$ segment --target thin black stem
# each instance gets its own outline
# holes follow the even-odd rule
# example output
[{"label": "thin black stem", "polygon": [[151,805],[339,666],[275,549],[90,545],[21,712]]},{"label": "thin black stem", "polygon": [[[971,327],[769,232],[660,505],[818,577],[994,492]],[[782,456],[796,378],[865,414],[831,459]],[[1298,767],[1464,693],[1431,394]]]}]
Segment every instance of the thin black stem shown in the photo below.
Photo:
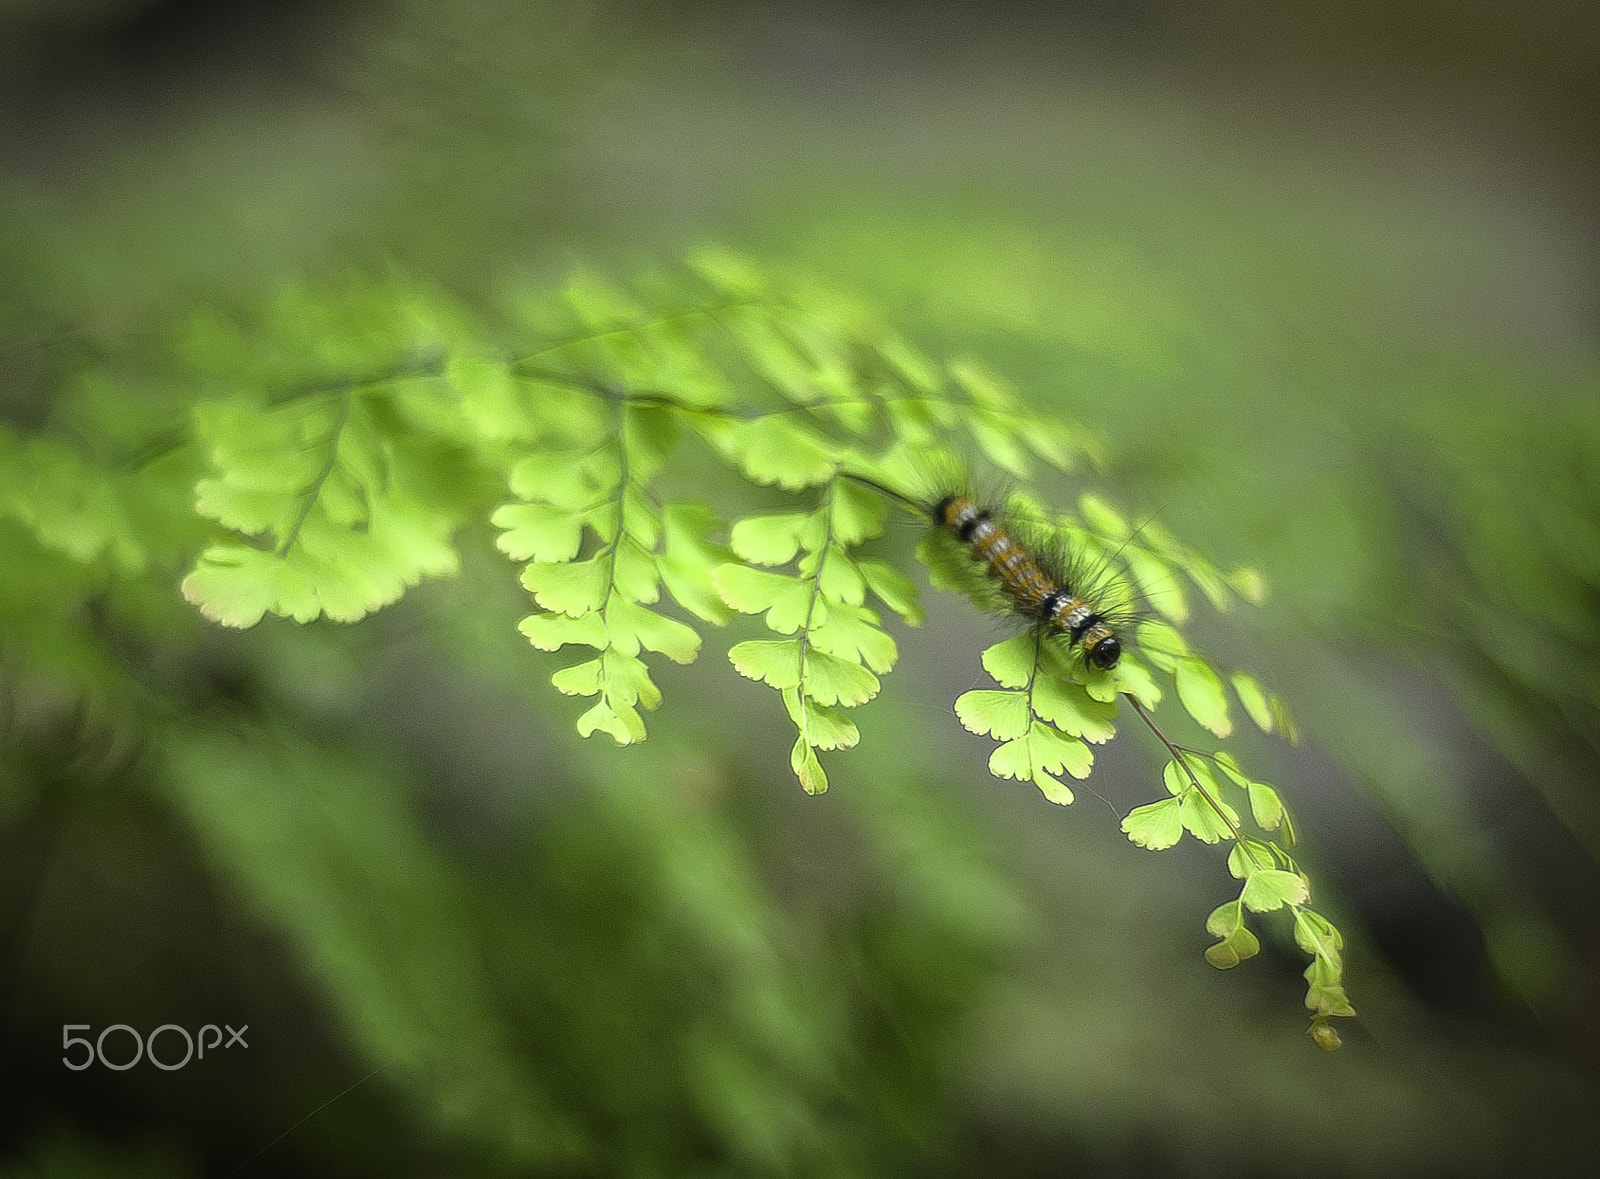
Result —
[{"label": "thin black stem", "polygon": [[928,511],[928,506],[886,485],[866,476],[853,472],[840,470],[839,475],[872,488],[899,501],[919,513]]},{"label": "thin black stem", "polygon": [[1223,808],[1221,803],[1201,783],[1186,759],[1185,754],[1194,752],[1185,749],[1168,738],[1139,700],[1132,693],[1123,692],[1124,696],[1138,715],[1167,749],[1197,792],[1204,798],[1229,829],[1232,839],[1260,869],[1271,866],[1262,863],[1259,857],[1244,839],[1242,833]]}]

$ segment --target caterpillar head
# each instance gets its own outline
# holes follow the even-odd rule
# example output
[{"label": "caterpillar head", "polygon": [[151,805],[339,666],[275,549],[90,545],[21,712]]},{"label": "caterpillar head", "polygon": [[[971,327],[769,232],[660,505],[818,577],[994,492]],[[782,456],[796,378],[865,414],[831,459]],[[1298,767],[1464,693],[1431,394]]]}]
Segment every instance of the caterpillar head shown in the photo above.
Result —
[{"label": "caterpillar head", "polygon": [[1094,668],[1108,671],[1114,668],[1119,660],[1121,652],[1120,641],[1115,635],[1109,635],[1085,652],[1085,661]]}]

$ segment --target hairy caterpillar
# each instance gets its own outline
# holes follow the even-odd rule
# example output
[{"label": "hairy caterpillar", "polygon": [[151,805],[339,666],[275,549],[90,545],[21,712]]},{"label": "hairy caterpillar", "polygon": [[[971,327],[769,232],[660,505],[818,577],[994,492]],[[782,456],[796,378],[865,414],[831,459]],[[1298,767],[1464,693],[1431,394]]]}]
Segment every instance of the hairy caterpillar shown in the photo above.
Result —
[{"label": "hairy caterpillar", "polygon": [[1020,616],[1042,624],[1082,650],[1087,665],[1104,671],[1115,667],[1121,655],[1121,642],[1106,616],[1098,612],[1088,599],[1068,584],[1064,575],[1045,571],[1047,567],[1061,562],[1042,562],[990,510],[980,507],[965,495],[953,494],[942,497],[931,511],[935,520],[969,546],[973,559],[982,562]]},{"label": "hairy caterpillar", "polygon": [[1064,550],[1058,538],[1041,532],[1022,535],[1003,509],[983,507],[972,493],[953,490],[922,500],[860,475],[846,472],[847,477],[877,489],[909,507],[958,544],[999,593],[994,605],[1042,630],[1047,637],[1058,636],[1082,653],[1085,664],[1101,672],[1115,669],[1122,654],[1122,642],[1116,628],[1130,611],[1105,608],[1100,600],[1105,586],[1094,586],[1088,572]]}]

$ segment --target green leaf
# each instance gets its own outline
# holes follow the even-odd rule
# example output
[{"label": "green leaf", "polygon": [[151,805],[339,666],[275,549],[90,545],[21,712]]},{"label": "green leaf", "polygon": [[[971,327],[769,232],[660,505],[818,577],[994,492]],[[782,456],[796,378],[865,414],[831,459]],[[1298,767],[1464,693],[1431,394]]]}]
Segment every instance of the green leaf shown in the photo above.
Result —
[{"label": "green leaf", "polygon": [[601,559],[593,558],[585,561],[560,564],[533,562],[524,567],[521,579],[523,586],[532,592],[537,603],[546,610],[576,616],[599,610],[607,595],[607,569]]},{"label": "green leaf", "polygon": [[863,603],[865,584],[864,579],[846,552],[837,545],[830,545],[823,556],[820,570],[817,575],[818,586],[824,597],[832,603],[859,606]]},{"label": "green leaf", "polygon": [[581,518],[571,512],[546,503],[516,503],[500,506],[491,517],[491,522],[503,531],[496,541],[496,546],[514,560],[525,561],[530,559],[545,563],[561,563],[571,561],[578,553],[581,541]]},{"label": "green leaf", "polygon": [[1253,872],[1247,877],[1241,899],[1246,907],[1257,912],[1269,911],[1286,905],[1301,905],[1308,899],[1309,891],[1303,877],[1296,873],[1277,869],[1265,869]]},{"label": "green leaf", "polygon": [[1309,908],[1302,907],[1295,910],[1294,934],[1297,945],[1306,953],[1320,959],[1324,959],[1336,966],[1340,963],[1343,944],[1342,935],[1328,920]]},{"label": "green leaf", "polygon": [[728,325],[743,347],[750,364],[762,378],[789,400],[806,405],[819,399],[821,392],[815,380],[815,369],[800,352],[779,325],[774,323],[771,309],[746,307],[727,317]]},{"label": "green leaf", "polygon": [[598,658],[558,671],[552,675],[551,682],[562,694],[580,696],[593,696],[601,691],[602,660]]},{"label": "green leaf", "polygon": [[1190,550],[1185,550],[1182,567],[1191,580],[1204,594],[1214,609],[1220,612],[1227,611],[1231,603],[1228,585],[1216,567]]},{"label": "green leaf", "polygon": [[[987,409],[1009,413],[1015,413],[1019,405],[1017,397],[1005,383],[974,358],[965,357],[952,361],[948,366],[949,372],[959,386],[979,405]],[[1059,466],[1061,462],[1053,464]]]},{"label": "green leaf", "polygon": [[518,624],[518,628],[536,648],[552,652],[569,643],[585,644],[600,649],[608,645],[605,622],[598,613],[590,613],[575,617],[558,613],[527,616]]},{"label": "green leaf", "polygon": [[100,560],[103,554],[113,558],[125,573],[140,573],[148,556],[128,516],[131,482],[95,468],[71,450],[47,438],[34,438],[20,444],[0,425],[0,515],[10,514],[31,531],[40,544],[86,564]]},{"label": "green leaf", "polygon": [[1304,972],[1304,977],[1315,987],[1329,987],[1338,985],[1342,972],[1342,964],[1337,958],[1319,954],[1314,956]]},{"label": "green leaf", "polygon": [[687,264],[713,286],[726,293],[742,298],[751,298],[764,294],[767,288],[767,280],[760,270],[744,257],[720,247],[705,247],[688,256]]},{"label": "green leaf", "polygon": [[1226,575],[1226,581],[1239,595],[1252,605],[1261,605],[1269,594],[1266,579],[1259,569],[1248,566],[1239,566]]},{"label": "green leaf", "polygon": [[832,530],[835,541],[842,546],[854,546],[866,539],[880,535],[883,531],[886,509],[880,497],[866,486],[847,479],[840,479],[835,482],[832,504]]},{"label": "green leaf", "polygon": [[1207,949],[1205,956],[1210,964],[1219,969],[1230,969],[1259,952],[1259,941],[1244,925],[1239,901],[1235,900],[1222,905],[1211,914],[1206,923],[1207,931],[1222,940]]},{"label": "green leaf", "polygon": [[1240,901],[1236,899],[1221,905],[1210,914],[1205,925],[1207,932],[1218,938],[1226,939],[1243,926],[1243,915]]},{"label": "green leaf", "polygon": [[1285,817],[1284,807],[1275,789],[1268,785],[1260,783],[1250,783],[1248,787],[1248,796],[1253,817],[1258,826],[1263,830],[1270,831],[1278,829]]},{"label": "green leaf", "polygon": [[738,463],[746,475],[755,482],[794,491],[826,482],[835,472],[833,447],[822,436],[798,423],[769,416],[746,421],[721,420],[700,424],[701,430],[718,450]]},{"label": "green leaf", "polygon": [[883,630],[875,613],[864,607],[835,602],[820,621],[814,619],[809,633],[813,646],[819,650],[851,660],[863,662],[875,672],[885,674],[894,666],[898,653],[894,640]]},{"label": "green leaf", "polygon": [[226,626],[240,628],[254,626],[268,611],[309,622],[322,612],[314,592],[287,562],[273,554],[234,545],[209,547],[200,557],[194,570],[181,583],[183,598],[199,607],[204,617]]},{"label": "green leaf", "polygon": [[1140,651],[1150,663],[1160,670],[1170,673],[1174,672],[1178,661],[1190,655],[1188,644],[1175,628],[1165,623],[1147,620],[1139,624],[1136,629],[1136,638]]},{"label": "green leaf", "polygon": [[658,407],[662,416],[681,417],[680,411],[725,407],[729,404],[732,390],[727,374],[721,366],[722,357],[712,355],[704,346],[705,342],[688,319],[668,319],[637,325],[635,332],[653,370],[651,381],[653,387],[672,399],[675,405]]},{"label": "green leaf", "polygon": [[366,531],[339,530],[324,517],[307,521],[296,545],[283,555],[267,552],[240,541],[213,546],[202,553],[194,569],[181,583],[182,594],[209,619],[233,627],[250,627],[268,612],[309,623],[321,614],[337,622],[352,622],[398,598],[423,577],[454,573],[458,567],[458,555],[445,538],[451,526],[444,518],[420,519],[392,513],[388,507],[375,502]]},{"label": "green leaf", "polygon": [[634,709],[628,706],[613,707],[602,699],[577,719],[576,727],[580,736],[587,737],[598,731],[608,733],[618,745],[626,745],[641,741],[645,738],[646,732],[642,719]]},{"label": "green leaf", "polygon": [[[1208,792],[1213,799],[1222,799],[1223,795],[1221,785],[1208,761],[1189,754],[1185,759],[1186,764],[1203,791]],[[1225,803],[1221,803],[1227,813],[1237,823],[1237,814]]]},{"label": "green leaf", "polygon": [[730,552],[709,540],[709,534],[721,527],[721,521],[709,506],[694,502],[667,503],[663,511],[664,552],[657,560],[658,572],[668,591],[679,605],[702,620],[721,626],[736,614],[717,594],[712,581],[712,571],[717,565],[727,562]]},{"label": "green leaf", "polygon": [[[579,454],[578,471],[589,502],[594,503],[604,500],[615,501],[617,489],[622,485],[622,458],[618,448],[614,445],[587,448]],[[540,498],[538,495],[526,498]]]},{"label": "green leaf", "polygon": [[1032,635],[1020,635],[987,648],[982,655],[983,666],[992,679],[1003,687],[1014,688],[1025,688],[1033,678],[1039,641]]},{"label": "green leaf", "polygon": [[993,751],[989,760],[989,771],[996,777],[1015,780],[1031,780],[1035,772],[1034,760],[1027,741],[1023,737],[1006,741]]},{"label": "green leaf", "polygon": [[1284,702],[1277,695],[1269,695],[1268,700],[1269,707],[1275,724],[1278,730],[1291,745],[1299,745],[1299,733],[1296,725]]},{"label": "green leaf", "polygon": [[1129,694],[1148,710],[1158,706],[1164,695],[1146,668],[1136,658],[1125,653],[1112,673],[1112,684],[1116,691]]},{"label": "green leaf", "polygon": [[1221,739],[1231,735],[1232,725],[1221,680],[1208,664],[1195,656],[1178,661],[1174,671],[1177,693],[1186,711],[1199,723]]},{"label": "green leaf", "polygon": [[927,570],[929,582],[935,589],[966,595],[977,601],[985,589],[984,579],[960,545],[942,529],[926,530],[916,547],[916,555]]},{"label": "green leaf", "polygon": [[949,407],[942,403],[920,398],[903,398],[890,401],[883,407],[890,431],[895,440],[894,447],[922,447],[934,440],[934,432],[943,423]]},{"label": "green leaf", "polygon": [[1121,828],[1135,844],[1153,850],[1163,850],[1173,846],[1180,841],[1184,827],[1180,814],[1180,800],[1175,797],[1135,808],[1122,822]]},{"label": "green leaf", "polygon": [[791,754],[791,767],[806,793],[813,795],[825,792],[828,785],[827,778],[820,765],[813,748],[802,737],[797,739]]},{"label": "green leaf", "polygon": [[581,512],[581,520],[600,540],[608,549],[613,547],[618,538],[621,516],[620,505],[615,498],[606,498],[600,502],[592,504]]},{"label": "green leaf", "polygon": [[800,729],[806,742],[814,748],[828,750],[854,747],[859,742],[859,732],[853,721],[842,712],[817,703],[808,697],[802,697],[794,688],[783,691],[785,705],[792,719]]},{"label": "green leaf", "polygon": [[785,316],[784,330],[811,368],[810,385],[829,402],[818,407],[819,411],[846,425],[852,432],[861,433],[875,420],[873,408],[859,400],[860,387],[856,372],[856,341],[846,337],[844,325],[832,311],[809,313],[796,307]]},{"label": "green leaf", "polygon": [[638,703],[651,710],[658,707],[662,699],[659,690],[650,678],[648,666],[636,654],[621,650],[614,646],[602,652],[602,681],[608,699],[615,703],[631,704]]},{"label": "green leaf", "polygon": [[1229,852],[1228,869],[1236,879],[1245,879],[1253,873],[1267,868],[1278,861],[1278,853],[1272,845],[1260,841],[1242,837]]},{"label": "green leaf", "polygon": [[999,740],[1010,740],[1026,735],[1030,722],[1026,693],[1016,691],[1000,691],[976,690],[964,693],[955,701],[955,711],[963,726],[973,733],[992,736]]},{"label": "green leaf", "polygon": [[1174,796],[1181,796],[1187,791],[1192,789],[1192,784],[1184,772],[1184,768],[1176,758],[1167,762],[1163,769],[1163,784],[1170,794]]},{"label": "green leaf", "polygon": [[[1307,1008],[1315,1012],[1312,1034],[1331,1017],[1353,1017],[1356,1013],[1349,1002],[1342,984],[1342,964],[1335,944],[1339,941],[1337,932],[1320,916],[1305,908],[1294,909],[1297,942],[1305,948],[1309,942],[1301,936],[1303,927],[1325,927],[1330,936],[1325,939],[1319,932],[1309,940],[1320,948],[1308,951],[1315,955],[1303,974],[1310,983],[1305,1001]],[[1324,1043],[1325,1037],[1318,1037],[1318,1044],[1329,1050],[1338,1047],[1338,1036],[1333,1032],[1330,1042]]]},{"label": "green leaf", "polygon": [[[626,536],[636,543],[641,550],[647,553],[653,552],[660,535],[661,515],[650,500],[641,483],[631,481],[623,491],[621,510],[622,522]],[[642,478],[636,468],[630,463],[630,476],[635,480]]]},{"label": "green leaf", "polygon": [[842,704],[848,707],[862,703],[876,695],[880,686],[878,678],[869,670],[854,662],[821,651],[813,650],[805,657],[801,688],[807,696],[825,705]]},{"label": "green leaf", "polygon": [[611,556],[611,581],[613,589],[612,601],[622,600],[627,602],[650,604],[659,600],[659,582],[655,557],[631,538],[625,537],[617,544]]},{"label": "green leaf", "polygon": [[240,399],[195,406],[195,431],[218,475],[196,483],[196,510],[227,528],[249,535],[271,533],[272,548],[280,547],[293,532],[307,494],[315,495],[322,481],[335,472],[340,436],[349,420],[349,399],[313,396],[268,413]]},{"label": "green leaf", "polygon": [[749,517],[736,522],[731,529],[730,544],[735,554],[745,562],[776,567],[792,561],[799,548],[801,534],[812,517],[809,513],[786,514]]},{"label": "green leaf", "polygon": [[457,354],[446,360],[443,377],[459,398],[462,415],[477,435],[490,440],[529,440],[538,434],[538,425],[525,408],[519,387],[507,363],[500,359]]},{"label": "green leaf", "polygon": [[1244,960],[1255,956],[1259,951],[1259,941],[1249,930],[1241,927],[1234,935],[1225,941],[1207,948],[1204,955],[1209,963],[1219,969],[1230,969]]},{"label": "green leaf", "polygon": [[1086,744],[1067,735],[1046,724],[1036,722],[1032,725],[1028,738],[1038,771],[1052,773],[1065,772],[1080,780],[1087,777],[1092,766],[1093,754]]},{"label": "green leaf", "polygon": [[881,562],[866,560],[858,562],[857,566],[868,587],[886,606],[910,626],[919,626],[925,618],[920,604],[917,586],[909,579],[891,567]]},{"label": "green leaf", "polygon": [[801,642],[797,639],[770,641],[746,641],[737,644],[729,650],[729,658],[738,672],[748,678],[767,683],[775,688],[787,690],[799,687],[801,676]]},{"label": "green leaf", "polygon": [[990,771],[997,777],[1034,781],[1052,801],[1064,804],[1072,802],[1072,792],[1052,776],[1064,771],[1079,779],[1086,777],[1092,764],[1092,755],[1087,746],[1039,722],[1032,722],[1023,738],[1006,741],[990,755]]},{"label": "green leaf", "polygon": [[352,621],[395,600],[423,577],[455,573],[459,561],[448,537],[462,517],[449,482],[462,476],[449,452],[394,432],[395,423],[374,413],[375,395],[306,396],[269,412],[238,398],[196,407],[196,430],[217,474],[196,484],[196,510],[253,539],[238,538],[208,548],[184,583],[184,595],[213,620],[235,626],[250,626],[267,611],[308,621],[322,614],[336,621]]},{"label": "green leaf", "polygon": [[1101,537],[1118,544],[1128,539],[1130,528],[1124,517],[1102,498],[1091,493],[1085,493],[1079,496],[1079,509],[1085,523]]},{"label": "green leaf", "polygon": [[593,331],[599,332],[626,326],[629,322],[645,318],[645,310],[620,287],[589,270],[579,269],[572,274],[562,292],[562,298],[573,310],[582,324]]},{"label": "green leaf", "polygon": [[1180,814],[1183,826],[1202,842],[1213,844],[1232,836],[1234,828],[1229,826],[1229,819],[1236,826],[1238,817],[1227,804],[1219,802],[1214,803],[1201,792],[1192,789],[1180,799]]},{"label": "green leaf", "polygon": [[628,655],[636,654],[640,647],[663,654],[682,665],[692,662],[697,655],[701,642],[700,637],[692,628],[623,599],[614,599],[606,608],[605,628],[612,647]]},{"label": "green leaf", "polygon": [[[1072,674],[1065,676],[1079,682],[1089,696],[1102,704],[1114,704],[1120,689],[1114,672],[1109,672],[1087,666],[1081,663]],[[1046,644],[1047,651],[1051,644]]]},{"label": "green leaf", "polygon": [[1011,417],[978,409],[963,415],[963,419],[980,451],[1000,469],[1019,479],[1026,480],[1030,474],[1028,459],[1018,440],[1018,432]]},{"label": "green leaf", "polygon": [[1213,757],[1212,764],[1223,771],[1226,776],[1235,784],[1242,788],[1248,788],[1249,780],[1238,765],[1236,759],[1229,753],[1225,751],[1219,751]]},{"label": "green leaf", "polygon": [[1183,623],[1189,619],[1190,612],[1181,584],[1169,568],[1157,558],[1139,546],[1129,545],[1120,553],[1120,558],[1128,567],[1143,597],[1164,617],[1176,623]]},{"label": "green leaf", "polygon": [[[518,381],[526,405],[541,434],[558,437],[564,445],[576,448],[571,456],[581,462],[593,448],[603,446],[615,459],[614,448],[607,444],[614,441],[616,426],[615,406],[602,397],[564,381],[524,378]],[[524,494],[518,487],[517,468],[513,468],[512,490],[520,495]],[[616,486],[614,477],[607,486]]]},{"label": "green leaf", "polygon": [[1033,782],[1049,802],[1062,806],[1071,805],[1075,800],[1075,793],[1056,777],[1040,770],[1033,776]]},{"label": "green leaf", "polygon": [[[1338,1016],[1353,1017],[1358,1014],[1348,1001],[1343,985],[1314,982],[1308,990],[1305,1006],[1323,1016]],[[1338,1034],[1333,1032],[1331,1050],[1339,1046]]]},{"label": "green leaf", "polygon": [[887,333],[877,344],[877,349],[881,356],[916,389],[925,393],[936,393],[939,388],[939,375],[933,364],[901,337]]},{"label": "green leaf", "polygon": [[[638,501],[641,505],[646,503],[641,490],[659,472],[678,443],[681,431],[676,416],[664,406],[632,403],[623,407],[624,426],[621,437],[626,447],[630,490],[640,497]],[[641,535],[652,546],[655,538]],[[649,519],[654,519],[654,511],[643,513]]]},{"label": "green leaf", "polygon": [[512,470],[509,481],[512,492],[521,500],[547,503],[569,511],[579,511],[590,506],[606,495],[620,480],[620,468],[615,468],[611,477],[598,487],[590,476],[591,468],[583,454],[558,451],[540,451],[532,454],[520,461]]},{"label": "green leaf", "polygon": [[1273,729],[1273,718],[1265,694],[1257,681],[1246,673],[1239,672],[1231,675],[1231,682],[1239,699],[1247,714],[1262,732],[1270,733]]},{"label": "green leaf", "polygon": [[726,604],[742,613],[752,614],[767,611],[766,623],[772,630],[787,634],[798,630],[811,614],[813,625],[826,615],[826,608],[819,602],[814,604],[812,586],[798,579],[729,563],[712,570],[712,582]]},{"label": "green leaf", "polygon": [[1035,682],[1032,697],[1032,708],[1037,715],[1067,734],[1098,744],[1106,742],[1115,734],[1115,726],[1111,723],[1116,713],[1115,705],[1093,699],[1079,684],[1050,677],[1039,677]]},{"label": "green leaf", "polygon": [[[1325,1051],[1335,1051],[1342,1046],[1342,1039],[1336,1030],[1321,1019],[1314,1019],[1310,1032],[1317,1046]],[[1308,1004],[1314,1008],[1316,1004]]]}]

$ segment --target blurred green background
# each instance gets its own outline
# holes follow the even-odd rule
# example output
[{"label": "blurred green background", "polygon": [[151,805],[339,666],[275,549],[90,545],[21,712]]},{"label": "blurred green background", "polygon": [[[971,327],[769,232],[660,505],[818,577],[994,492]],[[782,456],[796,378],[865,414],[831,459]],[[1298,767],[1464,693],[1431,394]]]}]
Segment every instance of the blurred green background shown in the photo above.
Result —
[{"label": "blurred green background", "polygon": [[[73,439],[119,410],[61,392],[101,370],[181,392],[185,376],[157,342],[203,309],[247,309],[283,288],[400,266],[479,306],[556,281],[579,259],[621,277],[711,241],[863,295],[934,352],[969,351],[1106,438],[1112,490],[1218,560],[1264,568],[1275,594],[1263,610],[1201,625],[1211,652],[1262,673],[1298,710],[1304,744],[1235,743],[1296,808],[1320,902],[1343,926],[1359,1023],[1332,1057],[1305,1039],[1298,954],[1281,940],[1230,974],[1205,966],[1203,918],[1229,891],[1221,857],[1191,846],[1153,857],[1119,835],[1118,815],[1155,795],[1156,751],[1130,729],[1105,751],[1071,811],[986,775],[987,742],[961,732],[948,704],[972,686],[992,627],[965,602],[935,600],[824,797],[804,798],[786,769],[786,718],[715,650],[658,678],[667,700],[642,748],[580,743],[544,657],[515,632],[524,598],[485,526],[462,537],[467,569],[356,626],[208,628],[176,596],[187,540],[142,585],[67,611],[29,586],[89,577],[4,522],[4,769],[0,801],[0,1166],[19,1174],[1422,1174],[1579,1174],[1600,1145],[1600,371],[1596,365],[1600,18],[1590,4],[1327,3],[1308,10],[1231,0],[995,4],[310,0],[14,0],[0,8],[0,414],[13,429]],[[61,1026],[249,1024],[248,1045],[176,1072],[64,1068]]]}]

